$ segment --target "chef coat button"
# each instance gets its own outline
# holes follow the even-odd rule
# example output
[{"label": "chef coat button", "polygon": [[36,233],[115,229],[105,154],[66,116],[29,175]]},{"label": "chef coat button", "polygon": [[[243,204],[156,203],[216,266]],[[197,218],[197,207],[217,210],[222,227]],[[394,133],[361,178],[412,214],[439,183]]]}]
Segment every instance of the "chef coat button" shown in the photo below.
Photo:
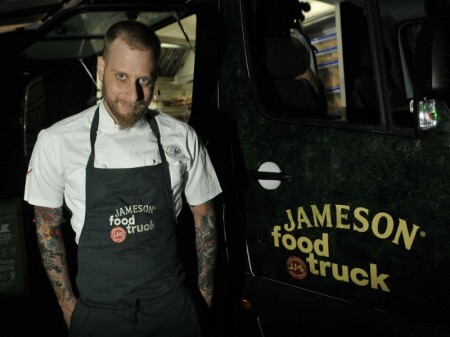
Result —
[{"label": "chef coat button", "polygon": [[107,168],[107,165],[105,164],[103,164],[103,168]]},{"label": "chef coat button", "polygon": [[153,165],[156,164],[156,160],[154,159],[152,159],[152,163]]}]

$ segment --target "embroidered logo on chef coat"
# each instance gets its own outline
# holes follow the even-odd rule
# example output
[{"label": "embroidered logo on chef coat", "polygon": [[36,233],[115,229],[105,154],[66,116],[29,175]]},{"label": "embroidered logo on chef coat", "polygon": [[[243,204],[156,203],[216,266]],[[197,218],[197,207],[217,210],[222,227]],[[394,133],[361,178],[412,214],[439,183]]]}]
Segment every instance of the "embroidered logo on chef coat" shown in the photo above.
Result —
[{"label": "embroidered logo on chef coat", "polygon": [[140,235],[146,232],[153,231],[156,227],[156,225],[150,217],[145,217],[145,223],[136,223],[136,214],[141,213],[149,215],[153,214],[157,207],[153,205],[130,205],[122,207],[116,209],[114,214],[110,215],[109,219],[109,226],[111,227],[110,234],[111,240],[116,243],[122,243],[130,235]]},{"label": "embroidered logo on chef coat", "polygon": [[173,159],[177,160],[181,160],[185,159],[185,156],[181,147],[177,145],[169,145],[166,149],[166,151],[167,155]]}]

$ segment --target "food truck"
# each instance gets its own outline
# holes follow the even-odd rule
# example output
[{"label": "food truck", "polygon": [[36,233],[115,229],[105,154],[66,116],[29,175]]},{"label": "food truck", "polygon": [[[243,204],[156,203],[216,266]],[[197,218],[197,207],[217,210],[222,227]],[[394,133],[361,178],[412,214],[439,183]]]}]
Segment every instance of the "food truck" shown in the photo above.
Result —
[{"label": "food truck", "polygon": [[[193,126],[207,147],[224,191],[217,201],[220,236],[215,298],[210,321],[211,336],[325,336],[339,333],[350,336],[449,336],[450,260],[450,2],[445,0],[279,0],[204,0],[92,1],[47,1],[44,8],[36,5],[34,18],[20,21],[29,12],[4,8],[0,22],[6,27],[13,13],[18,24],[1,32],[0,41],[5,47],[1,57],[6,67],[5,110],[1,136],[4,153],[1,199],[21,198],[28,161],[39,130],[97,103],[102,91],[96,73],[96,61],[103,48],[103,35],[110,25],[121,20],[138,20],[153,28],[162,42],[160,71],[150,108],[165,112]],[[29,289],[33,289],[40,275],[33,238],[32,209],[23,205],[23,221],[30,278]],[[190,241],[184,239],[186,263],[196,275]],[[76,247],[67,245],[72,254],[72,273],[76,276]],[[187,225],[179,231],[185,239],[193,236]],[[44,276],[40,282],[50,289]],[[70,238],[69,220],[65,229]]]}]

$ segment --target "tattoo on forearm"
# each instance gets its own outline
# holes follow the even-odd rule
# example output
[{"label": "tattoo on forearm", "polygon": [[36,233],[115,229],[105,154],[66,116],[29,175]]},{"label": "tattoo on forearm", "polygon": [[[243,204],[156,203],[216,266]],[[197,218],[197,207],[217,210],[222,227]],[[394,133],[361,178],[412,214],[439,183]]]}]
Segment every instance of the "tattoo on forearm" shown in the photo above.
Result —
[{"label": "tattoo on forearm", "polygon": [[217,246],[217,235],[215,225],[216,221],[213,209],[211,204],[208,204],[206,212],[200,218],[200,223],[196,228],[196,246],[198,261],[198,283],[199,289],[204,291],[210,295],[212,295],[214,282],[214,274]]},{"label": "tattoo on forearm", "polygon": [[59,301],[66,301],[71,299],[73,295],[71,287],[68,281],[68,274],[66,262],[64,244],[61,231],[59,227],[62,219],[62,208],[57,208],[35,207],[35,213],[37,233],[37,239],[43,265],[46,270],[47,274]]}]

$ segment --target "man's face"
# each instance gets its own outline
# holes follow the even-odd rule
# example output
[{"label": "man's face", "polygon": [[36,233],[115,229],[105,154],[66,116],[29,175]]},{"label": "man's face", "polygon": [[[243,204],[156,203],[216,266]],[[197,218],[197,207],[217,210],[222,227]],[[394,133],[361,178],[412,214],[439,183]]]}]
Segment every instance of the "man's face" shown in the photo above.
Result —
[{"label": "man's face", "polygon": [[107,59],[99,56],[97,69],[100,77],[103,81],[102,88],[105,106],[108,112],[121,129],[125,129],[133,126],[136,121],[142,118],[152,98],[152,79],[151,75],[154,67],[152,51],[148,50],[131,49],[123,40],[119,38],[112,42]]}]

